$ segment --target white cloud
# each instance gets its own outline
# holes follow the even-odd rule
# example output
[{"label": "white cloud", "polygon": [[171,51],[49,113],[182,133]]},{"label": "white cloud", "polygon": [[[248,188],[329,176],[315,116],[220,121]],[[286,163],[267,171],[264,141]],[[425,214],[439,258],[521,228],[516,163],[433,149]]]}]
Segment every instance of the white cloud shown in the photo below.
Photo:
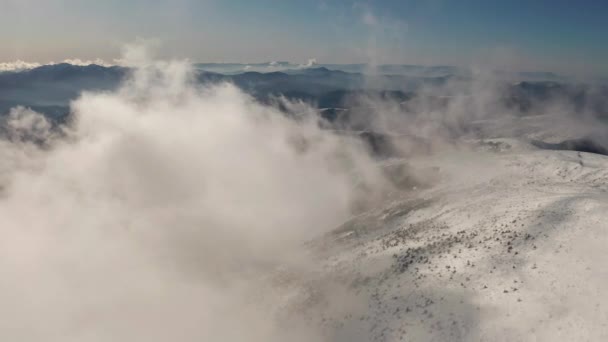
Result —
[{"label": "white cloud", "polygon": [[8,115],[2,117],[2,127],[8,138],[14,141],[22,141],[26,140],[45,141],[51,137],[51,125],[44,116],[30,109],[22,107],[16,107],[9,111]]},{"label": "white cloud", "polygon": [[298,67],[303,68],[307,68],[315,66],[317,63],[317,59],[313,58],[312,58],[308,60],[306,64],[302,64]]},{"label": "white cloud", "polygon": [[[298,246],[308,238],[332,228],[347,218],[360,190],[359,184],[383,184],[374,163],[357,143],[318,128],[316,122],[306,116],[297,121],[286,117],[276,109],[259,104],[230,84],[201,89],[193,85],[189,63],[154,63],[145,58],[136,58],[145,63],[121,89],[112,93],[86,93],[72,104],[73,124],[56,135],[48,133],[48,125],[34,112],[22,108],[13,110],[8,123],[19,139],[1,140],[0,197],[0,266],[4,276],[0,288],[0,339],[19,341],[165,341],[177,338],[181,341],[251,341],[320,340],[313,329],[300,332],[278,326],[276,316],[283,299],[275,297],[264,279],[269,272],[285,264],[294,269],[312,267]],[[31,135],[48,141],[42,146],[27,138]],[[301,113],[311,113],[308,107],[292,104]]]},{"label": "white cloud", "polygon": [[94,64],[108,67],[115,65],[122,65],[122,60],[114,60],[113,63],[110,63],[98,58],[93,60],[84,60],[76,58],[71,59],[66,59],[62,61],[58,62],[46,62],[48,63],[28,62],[19,60],[12,62],[4,62],[0,63],[0,72],[13,71],[20,71],[33,69],[45,65],[54,65],[62,63],[66,63],[79,66],[86,66]]},{"label": "white cloud", "polygon": [[39,63],[26,62],[21,60],[16,60],[18,61],[10,62],[1,62],[0,65],[0,72],[5,71],[14,71],[25,70],[35,68],[41,66],[41,64]]},{"label": "white cloud", "polygon": [[116,64],[109,63],[101,59],[89,60],[82,60],[77,58],[75,59],[65,59],[62,63],[66,63],[79,66],[85,66],[89,65],[94,64],[102,66],[106,66],[106,67],[115,65]]}]

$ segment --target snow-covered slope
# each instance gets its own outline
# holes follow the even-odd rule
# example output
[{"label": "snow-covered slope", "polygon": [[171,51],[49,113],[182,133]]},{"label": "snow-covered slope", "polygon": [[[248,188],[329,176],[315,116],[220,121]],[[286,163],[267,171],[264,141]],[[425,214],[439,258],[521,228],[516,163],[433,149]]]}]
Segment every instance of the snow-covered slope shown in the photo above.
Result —
[{"label": "snow-covered slope", "polygon": [[323,270],[314,272],[307,279],[282,283],[283,295],[289,294],[288,306],[295,315],[304,312],[312,326],[319,327],[326,338],[333,341],[537,341],[598,341],[608,339],[608,272],[605,264],[608,242],[608,158],[599,155],[569,151],[551,151],[539,150],[524,143],[502,139],[489,145],[497,148],[450,152],[409,162],[427,170],[435,170],[433,186],[423,189],[413,189],[384,205],[356,217],[334,231],[310,244]]}]

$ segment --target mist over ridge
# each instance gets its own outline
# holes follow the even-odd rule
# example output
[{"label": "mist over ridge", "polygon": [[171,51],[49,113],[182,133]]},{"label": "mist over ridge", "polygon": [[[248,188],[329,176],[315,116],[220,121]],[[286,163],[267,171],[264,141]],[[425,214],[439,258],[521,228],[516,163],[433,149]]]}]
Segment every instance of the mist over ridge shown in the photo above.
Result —
[{"label": "mist over ridge", "polygon": [[204,64],[150,58],[144,47],[127,46],[123,66],[61,63],[0,74],[0,231],[0,266],[8,275],[1,284],[0,338],[23,341],[203,341],[413,341],[524,340],[532,336],[540,340],[571,339],[580,336],[599,341],[606,333],[601,323],[607,312],[595,304],[605,298],[601,258],[606,240],[604,217],[606,206],[608,89],[600,82],[580,82],[548,73],[505,73],[481,68],[464,71],[449,67],[381,66],[371,71],[367,66],[273,63],[244,65]]}]

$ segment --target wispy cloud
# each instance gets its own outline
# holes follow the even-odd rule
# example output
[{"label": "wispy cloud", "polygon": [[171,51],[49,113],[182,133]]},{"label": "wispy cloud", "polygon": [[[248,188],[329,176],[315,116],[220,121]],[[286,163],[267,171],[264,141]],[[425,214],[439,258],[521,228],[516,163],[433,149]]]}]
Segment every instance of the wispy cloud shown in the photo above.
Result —
[{"label": "wispy cloud", "polygon": [[35,62],[28,62],[19,60],[12,62],[4,62],[0,63],[0,72],[13,71],[18,71],[27,70],[39,67],[45,65],[54,65],[64,63],[80,66],[85,66],[94,64],[103,66],[107,66],[120,65],[122,61],[118,60],[114,60],[112,64],[101,59],[89,60],[84,60],[75,58],[73,59],[66,59],[62,61],[56,62],[41,63]]},{"label": "wispy cloud", "polygon": [[0,340],[37,341],[43,335],[47,341],[166,341],[178,336],[181,341],[321,341],[314,328],[299,332],[276,325],[276,315],[285,299],[275,293],[266,278],[279,267],[302,270],[298,276],[307,277],[307,268],[315,266],[301,250],[302,243],[311,237],[333,228],[350,216],[353,203],[370,184],[382,184],[382,176],[366,150],[357,142],[318,127],[314,110],[301,103],[286,103],[300,119],[288,118],[277,107],[261,105],[231,84],[200,88],[193,81],[189,62],[154,62],[140,50],[131,50],[128,63],[142,62],[119,90],[112,92],[88,92],[72,103],[73,122],[54,137],[44,116],[19,106],[1,123],[9,138],[0,139],[0,232],[0,265],[7,276],[2,283],[0,317],[11,326],[0,323]]},{"label": "wispy cloud", "polygon": [[40,66],[43,64],[32,62],[27,62],[20,60],[16,60],[18,61],[10,62],[4,62],[0,63],[0,71],[12,71],[25,70],[35,68]]}]

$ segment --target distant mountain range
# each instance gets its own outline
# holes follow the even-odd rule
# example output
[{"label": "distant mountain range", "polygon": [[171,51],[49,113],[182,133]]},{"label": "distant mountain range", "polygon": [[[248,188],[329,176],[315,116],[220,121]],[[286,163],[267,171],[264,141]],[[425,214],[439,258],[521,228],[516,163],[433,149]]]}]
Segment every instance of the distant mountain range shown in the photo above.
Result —
[{"label": "distant mountain range", "polygon": [[[471,92],[472,77],[460,69],[446,66],[426,67],[403,65],[381,65],[376,73],[365,72],[366,65],[316,65],[312,67],[297,66],[286,62],[251,64],[196,64],[196,78],[199,83],[231,82],[262,102],[267,102],[276,96],[284,96],[290,99],[306,101],[322,109],[329,118],[335,118],[337,108],[347,109],[353,105],[352,98],[365,93],[380,96],[389,96],[399,102],[406,102],[420,94],[422,89],[433,89],[430,103],[443,106],[454,95],[475,96]],[[0,113],[6,113],[11,108],[18,105],[30,107],[58,120],[67,115],[69,103],[83,91],[110,90],[117,88],[131,70],[123,67],[106,67],[97,65],[79,66],[64,63],[44,66],[25,71],[0,73]],[[581,108],[591,106],[604,115],[608,106],[608,86],[592,86],[547,80],[527,80],[531,78],[554,78],[559,77],[550,73],[521,73],[525,76],[514,81],[510,76],[505,78],[500,100],[507,106],[519,110],[524,113],[536,103],[556,98],[566,99]],[[267,72],[253,71],[237,72],[247,66],[255,70],[280,68],[284,70]]]},{"label": "distant mountain range", "polygon": [[[295,64],[288,62],[270,62],[266,63],[254,63],[250,64],[230,63],[197,63],[193,66],[199,70],[204,71],[225,74],[238,74],[251,71],[264,73],[280,71],[290,74],[296,74],[311,68],[325,68],[334,71],[342,71],[350,73],[358,73],[374,75],[396,75],[418,77],[446,77],[451,76],[470,77],[473,75],[473,71],[467,68],[452,66],[429,66],[394,64],[385,64],[374,66],[366,64]],[[567,77],[552,72],[536,71],[512,72],[500,71],[494,71],[500,77],[523,81],[567,81]]]},{"label": "distant mountain range", "polygon": [[59,119],[67,114],[69,102],[78,97],[84,90],[108,90],[115,89],[127,74],[128,69],[117,67],[105,67],[96,65],[80,66],[63,63],[65,64],[48,65],[24,71],[0,73],[0,113],[5,113],[11,108],[18,105],[30,107],[51,117]]}]

